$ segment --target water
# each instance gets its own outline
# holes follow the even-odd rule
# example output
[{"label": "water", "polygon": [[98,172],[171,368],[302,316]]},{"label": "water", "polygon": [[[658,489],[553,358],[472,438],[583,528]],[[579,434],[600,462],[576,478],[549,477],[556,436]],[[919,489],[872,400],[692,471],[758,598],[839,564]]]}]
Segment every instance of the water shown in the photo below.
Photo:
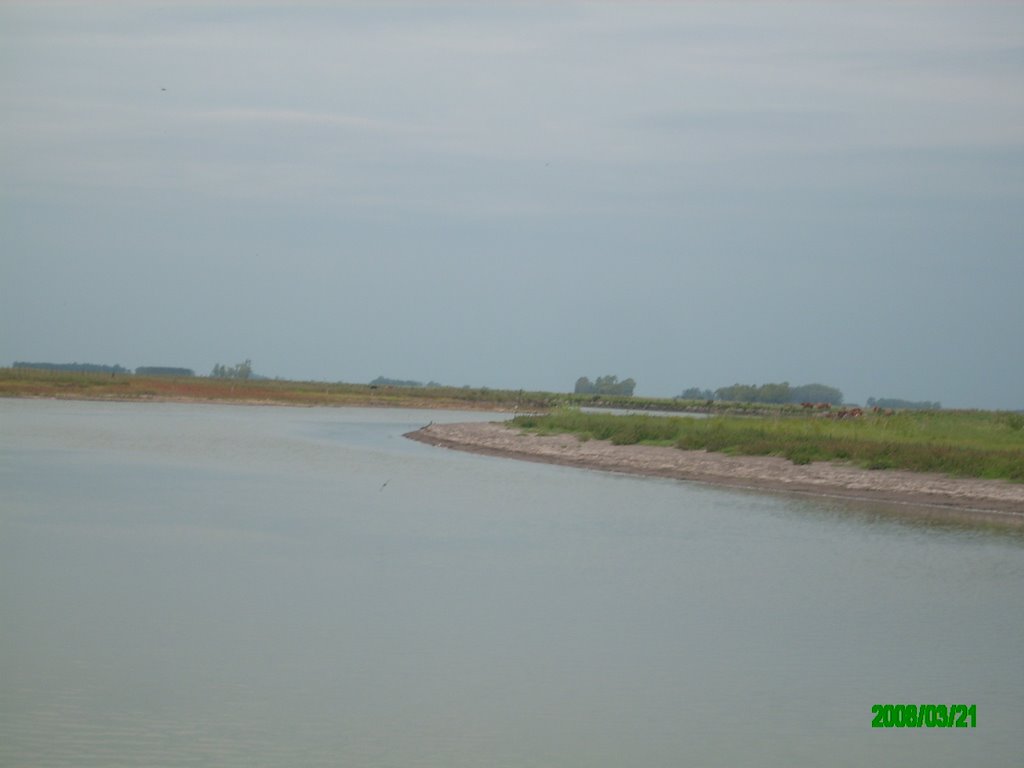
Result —
[{"label": "water", "polygon": [[[592,766],[1010,765],[1024,753],[1024,540],[1017,534],[905,520],[881,506],[787,498],[463,454],[407,441],[400,434],[428,422],[495,417],[447,412],[0,400],[0,765],[65,766]],[[871,730],[872,703],[977,703],[977,729]]]}]

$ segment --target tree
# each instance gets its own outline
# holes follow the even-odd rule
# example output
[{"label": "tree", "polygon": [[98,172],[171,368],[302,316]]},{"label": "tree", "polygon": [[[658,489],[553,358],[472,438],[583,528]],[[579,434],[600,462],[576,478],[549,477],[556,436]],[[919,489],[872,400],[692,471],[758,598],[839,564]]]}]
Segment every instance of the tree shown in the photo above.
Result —
[{"label": "tree", "polygon": [[633,396],[636,384],[635,380],[631,378],[628,378],[619,383],[618,388],[619,389],[618,394],[630,397]]},{"label": "tree", "polygon": [[218,363],[212,368],[211,377],[216,378],[241,379],[246,380],[252,377],[252,367],[251,360],[247,359],[242,363],[239,363],[232,367],[229,367]]},{"label": "tree", "polygon": [[718,388],[715,392],[715,399],[724,401],[745,402],[756,402],[757,394],[757,387],[753,385],[744,385],[737,383],[731,386]]},{"label": "tree", "polygon": [[780,383],[768,383],[759,387],[758,396],[759,402],[772,403],[786,403],[791,402],[790,393],[790,386],[788,382]]},{"label": "tree", "polygon": [[574,392],[577,394],[592,394],[596,391],[593,383],[588,379],[590,378],[584,376],[576,380]]},{"label": "tree", "polygon": [[632,396],[637,383],[630,377],[620,382],[615,374],[598,377],[593,383],[586,377],[581,377],[576,381],[575,394],[590,394],[624,396]]},{"label": "tree", "polygon": [[692,387],[683,391],[679,399],[694,400],[714,400],[714,393],[708,389],[701,390],[700,388]]}]

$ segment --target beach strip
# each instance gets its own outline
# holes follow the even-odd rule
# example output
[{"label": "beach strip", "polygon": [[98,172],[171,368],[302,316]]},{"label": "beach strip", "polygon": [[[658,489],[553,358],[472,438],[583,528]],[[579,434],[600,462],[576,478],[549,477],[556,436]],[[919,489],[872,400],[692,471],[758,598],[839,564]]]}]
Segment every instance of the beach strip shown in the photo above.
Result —
[{"label": "beach strip", "polygon": [[436,446],[475,453],[629,474],[665,477],[726,487],[878,502],[914,507],[916,512],[930,511],[1024,527],[1024,484],[896,470],[870,470],[839,462],[815,462],[799,466],[782,457],[730,455],[649,445],[616,445],[598,439],[582,441],[570,434],[536,435],[502,423],[473,423],[433,424],[405,435],[410,439]]}]

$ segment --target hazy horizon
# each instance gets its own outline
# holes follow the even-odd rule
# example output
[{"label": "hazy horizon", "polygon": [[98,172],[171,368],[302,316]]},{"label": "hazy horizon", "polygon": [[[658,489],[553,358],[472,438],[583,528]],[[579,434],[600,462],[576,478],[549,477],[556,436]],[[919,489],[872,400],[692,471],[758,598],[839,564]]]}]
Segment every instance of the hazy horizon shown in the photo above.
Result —
[{"label": "hazy horizon", "polygon": [[946,407],[1024,409],[1024,3],[580,2],[160,3],[118,2],[3,3],[0,10],[0,360],[188,367],[200,374],[250,358],[260,376],[364,383],[378,376],[498,388],[570,391],[578,376],[634,377],[638,396],[674,396],[686,389],[785,381],[835,385],[851,403],[873,396],[938,401]]},{"label": "hazy horizon", "polygon": [[[358,381],[337,379],[301,379],[285,376],[268,376],[254,368],[246,378],[252,381],[272,381],[304,383],[345,384],[361,384],[365,385],[379,383],[397,387],[419,388],[442,387],[479,389],[540,391],[573,393],[575,381],[569,386],[546,390],[533,390],[512,385],[464,384],[381,374],[369,380]],[[137,370],[153,366],[129,366],[118,363],[98,363],[94,361],[44,361],[40,360],[26,361],[14,361],[14,366],[39,370],[50,370],[49,366],[55,365],[88,366],[103,366],[107,368],[123,368],[122,372],[115,372],[114,375],[136,375]],[[232,377],[238,374],[228,374],[199,370],[186,365],[160,366],[154,367],[169,369],[163,372],[145,371],[138,371],[138,375],[147,376],[168,376],[183,375],[184,371],[190,370],[195,377],[214,378],[221,376]],[[756,386],[763,384],[788,384],[795,387],[811,384],[827,384],[823,382],[734,382],[733,385],[725,385],[701,388],[713,391],[739,384],[750,384]],[[915,401],[911,398],[904,398],[888,395],[870,395],[867,397],[879,400],[904,400],[916,403],[913,407],[934,407],[922,401]],[[637,397],[680,397],[680,392],[669,395],[651,395],[638,391],[633,394]],[[844,405],[865,405],[864,401],[854,401],[844,393]],[[228,369],[239,366],[223,365]],[[178,369],[181,373],[175,373],[170,369]],[[1005,409],[1023,411],[1024,409]],[[100,371],[88,371],[96,374]],[[621,380],[629,377],[617,377]],[[597,377],[587,376],[592,380]],[[843,387],[835,387],[841,391]]]}]

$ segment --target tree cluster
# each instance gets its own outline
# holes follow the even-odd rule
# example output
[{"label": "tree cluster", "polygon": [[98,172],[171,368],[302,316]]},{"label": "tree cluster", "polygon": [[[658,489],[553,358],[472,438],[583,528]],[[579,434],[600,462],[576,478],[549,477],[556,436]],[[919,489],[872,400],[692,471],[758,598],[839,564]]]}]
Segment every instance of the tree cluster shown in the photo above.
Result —
[{"label": "tree cluster", "polygon": [[188,368],[176,367],[146,366],[148,367],[136,367],[135,374],[141,376],[165,376],[188,377],[194,376],[194,371]]},{"label": "tree cluster", "polygon": [[[406,380],[396,379],[379,376],[370,382],[368,386],[375,387],[414,388],[449,388],[449,385],[444,384],[437,381],[431,380],[425,384],[416,380]],[[465,389],[471,388],[470,385],[464,385]]]},{"label": "tree cluster", "polygon": [[[401,380],[379,376],[371,381],[369,385],[378,387],[383,386],[407,388],[419,388],[425,386],[422,382],[414,380]],[[431,385],[435,384],[432,381]]]},{"label": "tree cluster", "polygon": [[839,389],[821,384],[811,384],[792,386],[787,382],[756,385],[736,384],[714,390],[691,388],[684,391],[680,397],[684,399],[729,401],[736,402],[781,404],[808,402],[840,405],[843,401],[843,394]]},{"label": "tree cluster", "polygon": [[607,375],[597,377],[596,381],[592,382],[586,377],[580,377],[576,382],[574,392],[578,394],[588,394],[632,396],[636,385],[635,381],[631,377],[619,382],[617,375]]},{"label": "tree cluster", "polygon": [[243,363],[239,363],[233,366],[226,366],[219,363],[215,364],[210,375],[213,378],[240,379],[245,380],[249,379],[253,376],[251,360],[247,359]]},{"label": "tree cluster", "polygon": [[715,393],[709,389],[703,389],[692,387],[687,389],[680,395],[680,399],[693,400],[703,400],[707,401],[715,399]]},{"label": "tree cluster", "polygon": [[924,401],[912,401],[895,398],[879,398],[869,397],[866,402],[868,407],[875,407],[885,409],[931,410],[940,410],[942,407],[940,402]]},{"label": "tree cluster", "polygon": [[119,365],[105,365],[86,363],[63,363],[31,362],[15,361],[11,367],[16,368],[25,368],[43,370],[66,372],[104,373],[115,374],[131,374],[130,370]]}]

